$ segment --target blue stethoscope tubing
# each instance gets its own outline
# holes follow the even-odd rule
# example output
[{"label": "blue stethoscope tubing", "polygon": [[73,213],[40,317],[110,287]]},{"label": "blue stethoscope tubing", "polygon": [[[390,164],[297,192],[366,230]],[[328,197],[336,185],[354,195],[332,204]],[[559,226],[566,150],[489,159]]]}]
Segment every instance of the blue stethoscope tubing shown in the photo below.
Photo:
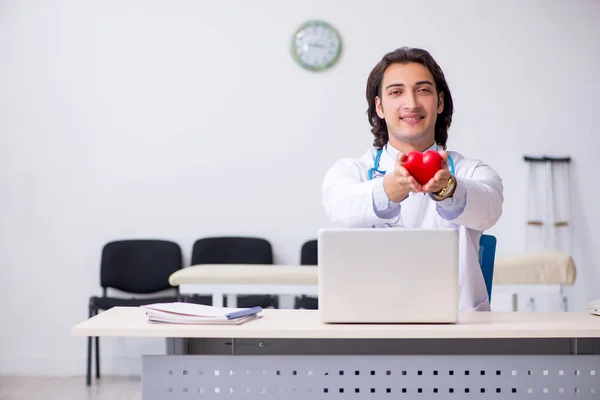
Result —
[{"label": "blue stethoscope tubing", "polygon": [[[386,171],[383,171],[379,170],[380,158],[382,154],[383,150],[383,148],[377,152],[374,162],[374,167],[369,169],[368,173],[369,177],[369,181],[373,179],[373,173],[376,172],[382,174],[380,175],[385,175]],[[450,155],[448,155],[448,163],[450,168],[450,172],[453,176],[455,174],[453,161]]]}]

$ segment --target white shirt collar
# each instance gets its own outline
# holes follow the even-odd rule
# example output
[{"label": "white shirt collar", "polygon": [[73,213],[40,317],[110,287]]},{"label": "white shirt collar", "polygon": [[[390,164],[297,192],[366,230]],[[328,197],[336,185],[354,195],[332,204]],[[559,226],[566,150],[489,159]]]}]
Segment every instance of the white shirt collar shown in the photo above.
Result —
[{"label": "white shirt collar", "polygon": [[[400,151],[392,146],[389,142],[385,145],[385,150],[388,155],[395,161],[397,156]],[[438,151],[438,147],[437,143],[434,142],[434,143],[431,147],[424,151],[430,150],[433,150]]]}]

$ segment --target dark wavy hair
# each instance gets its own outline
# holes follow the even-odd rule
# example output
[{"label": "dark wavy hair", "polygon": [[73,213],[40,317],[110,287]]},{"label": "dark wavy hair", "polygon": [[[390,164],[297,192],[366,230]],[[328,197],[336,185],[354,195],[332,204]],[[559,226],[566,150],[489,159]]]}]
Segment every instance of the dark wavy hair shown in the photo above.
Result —
[{"label": "dark wavy hair", "polygon": [[371,72],[368,78],[366,89],[366,94],[368,105],[367,113],[369,122],[371,126],[371,131],[375,138],[373,145],[380,150],[388,142],[389,138],[386,122],[377,115],[376,108],[376,97],[382,95],[382,90],[381,86],[384,73],[388,66],[395,63],[419,63],[425,66],[429,70],[433,77],[437,93],[444,93],[444,107],[442,112],[437,117],[435,127],[435,142],[445,150],[448,137],[448,130],[451,124],[453,112],[453,103],[451,94],[443,72],[431,55],[425,50],[417,48],[402,47],[384,55]]}]

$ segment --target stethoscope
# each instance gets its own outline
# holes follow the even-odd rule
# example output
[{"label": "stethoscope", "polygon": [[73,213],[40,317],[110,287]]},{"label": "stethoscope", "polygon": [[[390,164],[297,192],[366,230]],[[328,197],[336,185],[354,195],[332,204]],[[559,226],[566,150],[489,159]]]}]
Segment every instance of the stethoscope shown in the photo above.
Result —
[{"label": "stethoscope", "polygon": [[[370,168],[368,172],[369,180],[373,180],[373,173],[376,172],[382,175],[385,175],[386,171],[383,171],[379,170],[380,158],[383,151],[383,148],[377,152],[374,162],[374,167]],[[448,162],[450,170],[450,172],[453,176],[455,174],[454,169],[454,164],[452,159],[450,155],[448,153]]]}]

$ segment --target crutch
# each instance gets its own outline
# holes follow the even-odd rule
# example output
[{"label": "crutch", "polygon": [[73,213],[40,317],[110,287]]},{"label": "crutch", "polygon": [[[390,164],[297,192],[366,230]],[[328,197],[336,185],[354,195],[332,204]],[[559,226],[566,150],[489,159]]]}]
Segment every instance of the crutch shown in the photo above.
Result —
[{"label": "crutch", "polygon": [[[544,156],[540,157],[524,156],[524,161],[529,164],[529,176],[527,194],[527,227],[525,248],[527,252],[543,249],[553,249],[563,251],[570,255],[572,250],[571,227],[571,197],[569,164],[570,166],[571,157],[556,157]],[[559,287],[559,292],[562,310],[567,312],[568,306],[562,283]],[[530,297],[529,305],[532,312],[535,308],[534,298]],[[544,179],[538,180],[537,176],[542,168],[545,173]],[[557,191],[560,187],[565,187],[565,192]],[[537,243],[531,243],[535,237]]]}]

